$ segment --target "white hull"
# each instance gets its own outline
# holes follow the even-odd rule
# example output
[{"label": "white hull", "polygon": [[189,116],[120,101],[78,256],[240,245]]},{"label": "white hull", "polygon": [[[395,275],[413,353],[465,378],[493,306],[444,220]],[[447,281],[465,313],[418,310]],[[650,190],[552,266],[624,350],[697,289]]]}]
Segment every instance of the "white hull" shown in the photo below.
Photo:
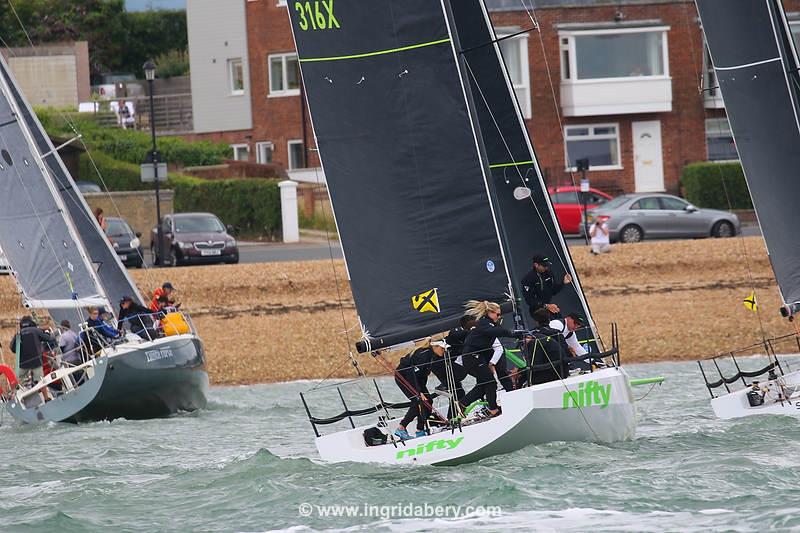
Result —
[{"label": "white hull", "polygon": [[721,419],[729,419],[757,415],[770,414],[800,416],[800,392],[795,393],[789,392],[789,399],[778,400],[782,385],[791,391],[795,387],[800,388],[800,370],[782,376],[777,380],[760,382],[760,387],[769,389],[766,395],[764,403],[758,406],[751,406],[746,395],[751,390],[750,387],[735,391],[711,400],[711,406],[716,416]]},{"label": "white hull", "polygon": [[[316,443],[322,459],[331,462],[356,462],[394,464],[426,464],[443,465],[467,463],[491,456],[514,451],[529,445],[557,441],[584,441],[608,443],[629,439],[635,434],[636,415],[633,397],[627,374],[622,369],[610,368],[557,381],[520,389],[509,393],[498,392],[498,401],[502,407],[502,415],[483,422],[406,441],[370,447],[364,443],[363,433],[367,426],[318,437]],[[577,394],[591,382],[593,394]],[[398,419],[390,421],[391,432],[397,427]]]}]

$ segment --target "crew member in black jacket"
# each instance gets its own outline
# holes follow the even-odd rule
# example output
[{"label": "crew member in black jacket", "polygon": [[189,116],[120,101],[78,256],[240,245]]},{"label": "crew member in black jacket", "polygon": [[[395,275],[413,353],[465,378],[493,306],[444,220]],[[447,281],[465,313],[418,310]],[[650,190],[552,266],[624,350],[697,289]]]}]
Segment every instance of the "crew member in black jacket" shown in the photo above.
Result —
[{"label": "crew member in black jacket", "polygon": [[[20,383],[31,376],[34,384],[40,381],[43,377],[43,343],[58,343],[54,337],[40,329],[34,321],[31,316],[23,316],[19,323],[20,331],[11,339],[10,346],[11,350],[19,353],[19,367],[17,373]],[[46,400],[50,400],[48,392],[45,387],[42,392]]]},{"label": "crew member in black jacket", "polygon": [[564,274],[563,281],[559,281],[551,270],[551,262],[549,258],[538,253],[532,257],[532,269],[523,277],[522,282],[525,300],[532,316],[539,308],[546,308],[552,315],[559,316],[559,307],[552,302],[552,298],[562,290],[565,284],[572,284],[572,276],[568,273]]},{"label": "crew member in black jacket", "polygon": [[130,296],[123,296],[120,301],[120,309],[118,315],[118,322],[120,329],[125,329],[126,325],[132,333],[148,338],[155,338],[155,332],[152,328],[153,320],[152,318],[153,312],[148,308],[135,302]]},{"label": "crew member in black jacket", "polygon": [[496,399],[497,385],[489,367],[495,339],[502,337],[517,337],[517,334],[500,326],[501,309],[497,303],[485,301],[468,301],[467,306],[467,313],[478,319],[477,324],[469,333],[465,341],[462,357],[465,372],[477,379],[477,385],[463,397],[461,403],[465,408],[475,401],[485,396],[492,416],[499,414],[499,410]]},{"label": "crew member in black jacket", "polygon": [[426,422],[431,413],[430,409],[432,398],[427,389],[427,381],[431,371],[432,362],[441,358],[449,347],[444,340],[431,341],[430,347],[422,347],[401,358],[395,373],[395,381],[401,390],[412,403],[394,434],[403,440],[412,438],[405,428],[417,417],[417,428],[416,437],[426,436]]},{"label": "crew member in black jacket", "polygon": [[[546,309],[542,308],[533,313],[533,318],[537,325],[532,331],[532,337],[529,341],[526,356],[529,363],[528,383],[537,384],[558,380],[569,376],[568,359],[570,355],[569,349],[563,336],[560,331],[549,326],[551,319],[550,313]],[[542,368],[532,368],[538,366]]]}]

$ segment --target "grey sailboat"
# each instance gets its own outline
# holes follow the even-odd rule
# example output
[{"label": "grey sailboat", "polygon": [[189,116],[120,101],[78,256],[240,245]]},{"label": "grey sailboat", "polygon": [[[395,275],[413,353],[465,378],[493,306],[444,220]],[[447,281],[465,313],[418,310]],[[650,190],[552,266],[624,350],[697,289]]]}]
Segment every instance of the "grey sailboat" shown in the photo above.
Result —
[{"label": "grey sailboat", "polygon": [[[800,65],[794,41],[781,0],[750,0],[746,1],[696,0],[706,39],[742,165],[783,303],[779,313],[793,321],[800,308],[800,242],[796,236],[800,221],[800,189],[795,174],[800,166],[800,80],[798,76]],[[800,372],[785,373],[775,352],[777,347],[800,348],[800,339],[796,334],[764,340],[760,344],[769,357],[768,366],[755,371],[742,371],[733,353],[710,359],[720,379],[710,380],[701,361],[714,412],[719,418],[731,418],[761,414],[800,414],[796,402],[800,395]],[[720,359],[731,359],[735,370],[726,375],[720,367]],[[730,387],[740,381],[743,387],[735,391]],[[717,396],[717,390],[725,390],[725,394]],[[757,305],[753,295],[752,306]]]},{"label": "grey sailboat", "polygon": [[[83,324],[86,307],[103,306],[110,309],[121,296],[127,295],[142,303],[141,295],[117,257],[29,105],[21,93],[5,61],[0,57],[0,247],[9,264],[24,306],[32,311],[45,310],[56,320],[68,319],[90,335]],[[181,410],[194,410],[205,406],[208,383],[202,343],[194,331],[188,316],[181,316],[187,327],[178,334],[162,337],[147,330],[140,335],[130,334],[108,343],[91,355],[85,347],[81,363],[56,368],[31,387],[21,386],[5,399],[5,408],[20,422],[64,421],[75,422],[119,418],[149,418],[169,415]]]}]

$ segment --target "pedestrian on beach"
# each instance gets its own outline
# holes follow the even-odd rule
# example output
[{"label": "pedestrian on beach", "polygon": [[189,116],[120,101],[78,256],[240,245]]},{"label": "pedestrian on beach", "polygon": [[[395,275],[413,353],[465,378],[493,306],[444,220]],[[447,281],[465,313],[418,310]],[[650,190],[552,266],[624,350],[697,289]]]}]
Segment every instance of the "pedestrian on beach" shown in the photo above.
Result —
[{"label": "pedestrian on beach", "polygon": [[611,252],[611,247],[609,233],[609,229],[607,224],[608,216],[600,216],[595,221],[590,228],[589,232],[591,239],[591,253],[596,255]]}]

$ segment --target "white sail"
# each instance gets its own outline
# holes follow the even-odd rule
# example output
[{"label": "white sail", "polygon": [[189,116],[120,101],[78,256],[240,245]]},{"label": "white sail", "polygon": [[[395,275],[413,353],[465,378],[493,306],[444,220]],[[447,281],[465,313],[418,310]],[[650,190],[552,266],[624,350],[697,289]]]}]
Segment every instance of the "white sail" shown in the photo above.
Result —
[{"label": "white sail", "polygon": [[[13,78],[1,77],[0,87],[0,246],[12,269],[26,306],[33,308],[59,309],[108,304],[108,300],[55,186],[50,177],[12,93],[8,80]],[[7,63],[0,57],[4,71],[8,71]]]}]

